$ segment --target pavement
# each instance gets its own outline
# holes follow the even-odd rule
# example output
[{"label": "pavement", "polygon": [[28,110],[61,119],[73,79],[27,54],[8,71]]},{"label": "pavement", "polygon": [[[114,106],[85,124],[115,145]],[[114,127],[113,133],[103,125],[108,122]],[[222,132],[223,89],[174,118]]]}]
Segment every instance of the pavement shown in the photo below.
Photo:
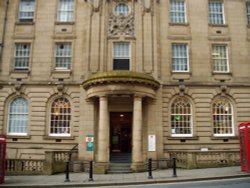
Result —
[{"label": "pavement", "polygon": [[167,183],[193,181],[223,179],[235,178],[248,177],[250,178],[250,173],[242,172],[239,166],[235,166],[231,167],[210,168],[202,169],[177,169],[177,177],[173,177],[173,169],[157,170],[153,171],[152,174],[153,178],[149,180],[147,172],[138,173],[120,174],[93,174],[93,181],[89,181],[89,174],[84,172],[78,173],[70,173],[69,178],[70,182],[65,182],[65,174],[47,175],[39,175],[17,176],[5,176],[5,184],[0,184],[0,188],[9,187],[21,188],[38,187],[48,187],[46,188],[55,187],[92,187],[107,186],[105,187],[128,185],[150,184],[157,183]]}]

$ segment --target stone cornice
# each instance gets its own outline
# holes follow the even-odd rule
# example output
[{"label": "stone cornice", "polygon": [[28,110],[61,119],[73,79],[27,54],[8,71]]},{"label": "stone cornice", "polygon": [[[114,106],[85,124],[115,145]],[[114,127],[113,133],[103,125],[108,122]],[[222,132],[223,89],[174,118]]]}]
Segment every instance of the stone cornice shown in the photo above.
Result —
[{"label": "stone cornice", "polygon": [[110,72],[99,72],[91,76],[90,78],[83,82],[83,84],[82,84],[85,89],[87,89],[92,86],[107,84],[112,83],[118,83],[116,84],[122,83],[126,83],[139,84],[151,87],[155,89],[157,89],[160,87],[160,83],[153,78],[152,76],[144,73],[139,72],[125,71],[112,71]]}]

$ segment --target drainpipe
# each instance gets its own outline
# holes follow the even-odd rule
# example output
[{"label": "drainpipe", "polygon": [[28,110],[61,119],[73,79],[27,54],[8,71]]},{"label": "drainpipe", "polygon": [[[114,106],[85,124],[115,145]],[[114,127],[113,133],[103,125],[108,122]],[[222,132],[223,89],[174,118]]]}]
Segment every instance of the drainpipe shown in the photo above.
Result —
[{"label": "drainpipe", "polygon": [[2,59],[3,55],[2,57],[4,46],[4,42],[6,30],[7,18],[8,9],[9,5],[9,0],[7,0],[5,8],[5,13],[3,27],[3,32],[0,47],[1,48],[0,51],[1,49],[0,53],[1,51],[0,56],[0,66],[2,63]]}]

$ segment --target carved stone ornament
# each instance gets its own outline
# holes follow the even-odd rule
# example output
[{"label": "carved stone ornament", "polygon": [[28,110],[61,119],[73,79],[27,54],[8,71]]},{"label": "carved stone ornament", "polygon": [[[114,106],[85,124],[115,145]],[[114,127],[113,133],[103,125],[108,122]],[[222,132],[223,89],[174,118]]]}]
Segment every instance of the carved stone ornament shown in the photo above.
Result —
[{"label": "carved stone ornament", "polygon": [[226,95],[228,91],[228,87],[226,85],[222,85],[221,87],[220,85],[221,95],[221,96],[225,96]]},{"label": "carved stone ornament", "polygon": [[134,36],[134,16],[131,14],[127,16],[121,15],[115,15],[113,14],[109,16],[109,28],[108,32],[109,36],[125,35],[128,36]]},{"label": "carved stone ornament", "polygon": [[101,4],[101,0],[88,0],[88,1],[92,6],[94,12],[98,12],[100,9]]},{"label": "carved stone ornament", "polygon": [[151,0],[144,0],[144,8],[146,12],[149,12],[151,9],[152,3],[151,5]]}]

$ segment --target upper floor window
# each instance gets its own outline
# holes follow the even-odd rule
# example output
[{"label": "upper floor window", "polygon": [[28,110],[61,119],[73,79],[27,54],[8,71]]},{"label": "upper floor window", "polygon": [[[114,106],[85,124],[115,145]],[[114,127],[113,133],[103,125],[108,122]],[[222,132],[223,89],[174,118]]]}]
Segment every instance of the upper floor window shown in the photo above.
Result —
[{"label": "upper floor window", "polygon": [[224,15],[224,9],[223,2],[219,0],[209,0],[209,16],[210,24],[219,25],[225,24]]},{"label": "upper floor window", "polygon": [[74,0],[59,0],[58,17],[58,21],[61,22],[70,22],[74,21]]},{"label": "upper floor window", "polygon": [[188,46],[185,44],[172,44],[172,71],[175,72],[185,72],[189,71],[189,67],[188,62],[189,64],[188,50]]},{"label": "upper floor window", "polygon": [[226,98],[220,97],[214,101],[212,105],[213,111],[213,130],[214,136],[232,136],[234,135],[233,120],[233,109],[231,103]]},{"label": "upper floor window", "polygon": [[117,16],[122,15],[127,16],[129,13],[129,8],[127,4],[124,3],[120,3],[116,5],[115,9],[115,13]]},{"label": "upper floor window", "polygon": [[17,97],[11,102],[9,106],[8,117],[8,127],[7,134],[12,135],[27,135],[28,123],[28,111],[29,113],[28,103],[26,99],[22,97]]},{"label": "upper floor window", "polygon": [[186,11],[185,0],[170,0],[170,13],[171,23],[186,23]]},{"label": "upper floor window", "polygon": [[59,44],[56,44],[55,61],[55,69],[58,70],[69,70],[71,67],[71,43],[63,43]]},{"label": "upper floor window", "polygon": [[246,3],[247,16],[247,20],[249,26],[250,24],[250,1],[249,1],[247,2]]},{"label": "upper floor window", "polygon": [[228,50],[226,45],[217,45],[217,44],[212,46],[212,53],[213,67],[213,71],[216,72],[229,72],[228,54]]},{"label": "upper floor window", "polygon": [[192,136],[193,133],[192,128],[192,110],[191,105],[188,99],[184,97],[177,97],[173,102],[171,106],[171,135],[174,136]]},{"label": "upper floor window", "polygon": [[34,16],[35,4],[35,0],[20,0],[19,9],[19,21],[22,22],[33,22]]},{"label": "upper floor window", "polygon": [[113,46],[113,70],[130,70],[130,47],[129,43],[114,43]]},{"label": "upper floor window", "polygon": [[51,106],[50,119],[50,127],[49,134],[52,136],[68,136],[70,135],[70,131],[71,113],[71,105],[67,98],[62,97],[55,99]]},{"label": "upper floor window", "polygon": [[14,63],[14,69],[17,70],[27,70],[29,69],[30,53],[30,44],[24,43],[17,43],[15,46]]}]

